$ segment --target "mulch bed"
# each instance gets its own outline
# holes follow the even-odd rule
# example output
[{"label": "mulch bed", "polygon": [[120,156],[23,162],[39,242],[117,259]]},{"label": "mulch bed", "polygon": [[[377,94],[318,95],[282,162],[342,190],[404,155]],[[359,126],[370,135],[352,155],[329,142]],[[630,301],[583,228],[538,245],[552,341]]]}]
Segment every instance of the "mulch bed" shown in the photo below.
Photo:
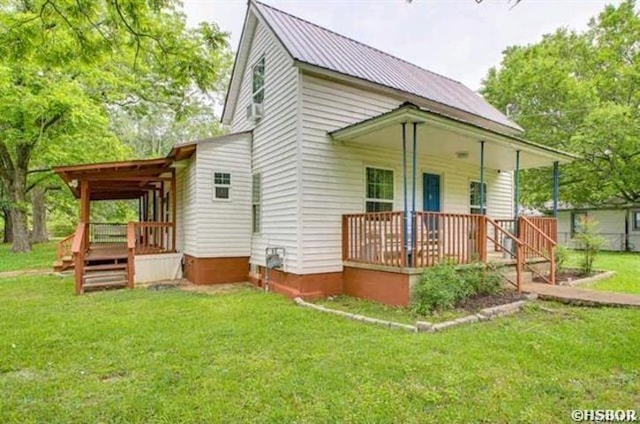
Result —
[{"label": "mulch bed", "polygon": [[471,313],[475,313],[485,308],[507,304],[528,298],[523,294],[519,294],[514,291],[506,290],[496,294],[476,296],[468,299],[458,305],[458,309],[463,309]]}]

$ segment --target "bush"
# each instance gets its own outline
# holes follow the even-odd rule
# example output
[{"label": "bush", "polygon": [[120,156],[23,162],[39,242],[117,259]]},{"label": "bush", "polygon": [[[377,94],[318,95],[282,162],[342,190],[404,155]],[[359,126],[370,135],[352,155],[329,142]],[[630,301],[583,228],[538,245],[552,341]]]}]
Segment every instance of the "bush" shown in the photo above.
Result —
[{"label": "bush", "polygon": [[554,256],[555,260],[555,266],[556,274],[564,270],[564,265],[567,259],[568,259],[569,251],[565,246],[560,245],[556,245],[555,250]]},{"label": "bush", "polygon": [[467,266],[457,266],[452,263],[443,263],[427,269],[423,273],[419,282],[415,285],[412,298],[412,307],[415,312],[422,315],[430,313],[436,310],[451,309],[464,300],[477,295],[495,294],[502,288],[502,277],[496,268],[487,264],[478,263]]},{"label": "bush", "polygon": [[606,241],[604,238],[599,235],[598,228],[599,223],[594,219],[587,216],[579,217],[579,230],[575,236],[575,240],[578,241],[581,251],[582,257],[580,263],[581,272],[585,275],[591,275],[593,272],[593,264],[600,250],[604,245]]}]

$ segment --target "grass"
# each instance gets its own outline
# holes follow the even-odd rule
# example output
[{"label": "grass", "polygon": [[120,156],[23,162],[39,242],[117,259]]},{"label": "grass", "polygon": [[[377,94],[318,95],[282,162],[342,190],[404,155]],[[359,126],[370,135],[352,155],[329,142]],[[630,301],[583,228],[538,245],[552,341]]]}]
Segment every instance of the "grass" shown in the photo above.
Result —
[{"label": "grass", "polygon": [[[600,252],[597,257],[594,265],[596,269],[610,270],[617,272],[614,277],[604,280],[596,282],[587,287],[599,290],[625,293],[640,294],[640,254],[636,253],[618,252]],[[571,251],[567,262],[567,266],[574,267],[578,267],[581,253],[578,251]]]},{"label": "grass", "polygon": [[462,310],[441,311],[430,315],[420,315],[416,313],[409,308],[388,306],[377,302],[364,299],[360,299],[349,296],[337,296],[330,298],[317,300],[315,303],[329,308],[367,316],[384,320],[409,324],[414,324],[418,321],[441,322],[465,316],[470,314],[470,312]]},{"label": "grass", "polygon": [[553,305],[556,313],[534,307],[519,315],[432,335],[408,333],[365,325],[296,306],[281,296],[250,290],[215,296],[171,290],[124,290],[73,296],[72,280],[51,276],[0,279],[0,393],[0,422],[305,422],[566,422],[573,408],[634,408],[640,400],[640,352],[636,347],[640,342],[640,315],[636,310],[573,308]]},{"label": "grass", "polygon": [[0,243],[0,272],[14,271],[32,269],[43,269],[52,268],[56,258],[57,242],[51,242],[36,244],[32,246],[32,251],[27,253],[13,253],[10,251],[11,245],[6,243]]}]

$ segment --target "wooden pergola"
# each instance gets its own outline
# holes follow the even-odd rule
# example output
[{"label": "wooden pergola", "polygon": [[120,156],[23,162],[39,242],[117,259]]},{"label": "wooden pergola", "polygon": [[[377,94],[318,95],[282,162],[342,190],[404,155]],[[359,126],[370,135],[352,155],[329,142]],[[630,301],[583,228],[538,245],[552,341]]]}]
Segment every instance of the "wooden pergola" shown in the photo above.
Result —
[{"label": "wooden pergola", "polygon": [[[76,276],[76,292],[82,293],[88,279],[85,269],[97,269],[103,271],[113,262],[114,266],[126,269],[127,277],[126,282],[128,287],[133,287],[133,269],[134,255],[157,253],[170,253],[176,251],[176,172],[172,165],[176,157],[114,162],[55,167],[54,170],[70,188],[75,197],[80,200],[79,223],[75,233],[67,239],[70,245],[69,250],[73,256]],[[138,222],[120,223],[101,223],[91,222],[91,205],[92,201],[131,200],[138,200]]]}]

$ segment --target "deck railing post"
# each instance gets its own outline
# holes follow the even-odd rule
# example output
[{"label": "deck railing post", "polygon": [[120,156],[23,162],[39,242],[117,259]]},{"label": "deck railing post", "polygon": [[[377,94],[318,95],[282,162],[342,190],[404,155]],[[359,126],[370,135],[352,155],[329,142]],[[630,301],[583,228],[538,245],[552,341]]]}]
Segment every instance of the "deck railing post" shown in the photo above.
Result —
[{"label": "deck railing post", "polygon": [[347,215],[342,215],[342,260],[344,261],[348,260],[349,252],[348,253],[349,241],[349,237],[348,220]]}]

